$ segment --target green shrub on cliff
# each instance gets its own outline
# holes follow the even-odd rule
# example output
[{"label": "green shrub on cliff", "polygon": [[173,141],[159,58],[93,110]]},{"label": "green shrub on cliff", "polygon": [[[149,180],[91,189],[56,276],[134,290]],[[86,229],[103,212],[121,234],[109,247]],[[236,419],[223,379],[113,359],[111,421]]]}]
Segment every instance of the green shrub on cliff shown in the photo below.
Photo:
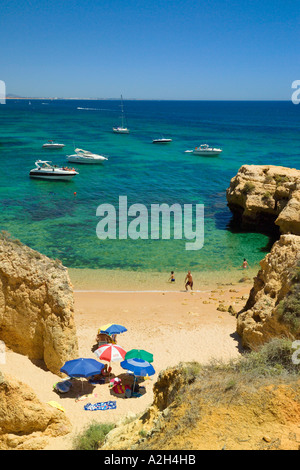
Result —
[{"label": "green shrub on cliff", "polygon": [[292,356],[294,351],[291,340],[283,338],[274,338],[266,343],[257,351],[253,351],[250,353],[243,355],[241,359],[236,364],[236,370],[242,374],[247,374],[248,377],[272,377],[285,375],[286,376],[299,375],[300,371],[299,366],[293,363]]},{"label": "green shrub on cliff", "polygon": [[106,436],[115,426],[114,424],[106,423],[102,424],[97,422],[93,422],[87,426],[85,430],[80,434],[76,436],[73,441],[73,450],[98,450],[104,442]]},{"label": "green shrub on cliff", "polygon": [[274,174],[274,179],[277,185],[279,185],[285,183],[289,181],[289,178],[287,176],[281,175],[276,174],[275,176]]},{"label": "green shrub on cliff", "polygon": [[251,193],[255,190],[255,186],[254,184],[250,182],[246,182],[242,190],[242,193],[246,195],[250,194]]}]

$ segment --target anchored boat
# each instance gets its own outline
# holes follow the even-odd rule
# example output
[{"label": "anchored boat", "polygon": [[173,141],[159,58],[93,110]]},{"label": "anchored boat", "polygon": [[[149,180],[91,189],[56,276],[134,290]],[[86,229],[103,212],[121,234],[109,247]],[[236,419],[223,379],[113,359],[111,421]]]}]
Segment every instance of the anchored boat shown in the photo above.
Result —
[{"label": "anchored boat", "polygon": [[67,161],[70,162],[74,163],[91,164],[96,164],[103,163],[104,160],[108,160],[107,158],[101,155],[95,154],[89,151],[76,148],[75,150],[75,154],[67,156]]},{"label": "anchored boat", "polygon": [[222,151],[222,149],[210,147],[206,144],[203,144],[198,147],[197,147],[193,150],[188,150],[184,152],[189,153],[193,153],[194,155],[207,156],[215,156],[219,155]]},{"label": "anchored boat", "polygon": [[71,179],[79,173],[73,168],[61,167],[57,167],[56,165],[52,165],[52,162],[39,160],[35,162],[35,168],[30,171],[29,176],[32,178],[52,180],[60,180],[67,181]]}]

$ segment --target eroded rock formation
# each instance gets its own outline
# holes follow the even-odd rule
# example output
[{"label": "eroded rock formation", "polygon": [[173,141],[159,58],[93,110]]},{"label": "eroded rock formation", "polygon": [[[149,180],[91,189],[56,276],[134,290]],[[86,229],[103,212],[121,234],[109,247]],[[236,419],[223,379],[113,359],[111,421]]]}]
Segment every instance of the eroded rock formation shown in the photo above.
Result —
[{"label": "eroded rock formation", "polygon": [[284,336],[297,339],[298,331],[293,331],[290,324],[283,322],[280,313],[280,302],[287,298],[291,291],[296,269],[300,262],[300,237],[296,235],[282,235],[278,241],[274,244],[270,253],[260,262],[261,268],[254,280],[254,284],[243,312],[238,316],[237,323],[237,332],[241,336],[244,346],[255,349],[272,338]]},{"label": "eroded rock formation", "polygon": [[0,449],[3,450],[13,449],[18,450],[34,450],[43,449],[48,442],[48,438],[64,435],[70,432],[71,426],[69,421],[64,412],[52,407],[48,404],[40,402],[31,388],[25,384],[20,382],[14,378],[9,376],[3,376],[0,371]]},{"label": "eroded rock formation", "polygon": [[259,226],[264,229],[271,229],[274,223],[279,227],[280,233],[284,234],[288,233],[300,235],[300,171],[295,169],[269,165],[243,165],[239,170],[237,174],[230,182],[230,186],[227,190],[227,197],[228,205],[235,216],[241,220],[242,224]]},{"label": "eroded rock formation", "polygon": [[[256,383],[256,388],[253,383],[249,386],[246,377],[244,382],[238,377],[222,375],[218,368],[213,372],[202,371],[194,382],[190,382],[185,372],[191,365],[186,364],[161,372],[154,388],[154,402],[142,416],[125,420],[109,433],[101,450],[144,450],[149,451],[154,449],[171,450],[258,450],[267,449],[298,450],[300,434],[299,427],[300,407],[299,398],[300,382],[294,382],[292,386],[280,384],[276,386]],[[238,385],[230,387],[230,381],[237,381]],[[174,456],[174,464],[180,463]]]},{"label": "eroded rock formation", "polygon": [[13,241],[3,234],[0,239],[0,339],[11,349],[32,359],[40,359],[44,361],[48,369],[54,373],[59,374],[59,370],[66,360],[78,357],[78,348],[76,330],[74,319],[74,309],[73,292],[67,270],[60,262],[52,260],[17,241]]}]

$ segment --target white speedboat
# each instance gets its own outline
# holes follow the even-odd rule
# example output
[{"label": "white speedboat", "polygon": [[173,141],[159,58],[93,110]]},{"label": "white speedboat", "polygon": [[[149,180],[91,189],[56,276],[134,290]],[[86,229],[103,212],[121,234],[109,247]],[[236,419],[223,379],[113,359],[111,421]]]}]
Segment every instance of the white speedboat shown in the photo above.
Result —
[{"label": "white speedboat", "polygon": [[76,148],[75,150],[75,154],[67,156],[67,161],[70,162],[75,163],[92,164],[96,164],[103,163],[104,160],[107,160],[107,158],[101,155],[95,154],[89,151]]},{"label": "white speedboat", "polygon": [[130,132],[130,130],[124,124],[124,123],[126,119],[124,113],[123,99],[121,94],[121,126],[115,127],[113,127],[113,132],[121,134],[129,134]]},{"label": "white speedboat", "polygon": [[42,145],[44,146],[41,147],[48,149],[59,149],[64,147],[66,145],[58,143],[57,143],[52,140],[50,140],[46,143]]},{"label": "white speedboat", "polygon": [[56,165],[52,165],[52,162],[39,160],[34,163],[36,165],[34,169],[30,170],[29,177],[34,178],[52,180],[60,180],[67,181],[71,179],[79,173],[73,168],[61,167],[57,167]]},{"label": "white speedboat", "polygon": [[172,139],[168,138],[157,138],[159,139],[154,139],[152,142],[156,144],[163,144],[172,142]]},{"label": "white speedboat", "polygon": [[215,156],[219,155],[222,151],[222,149],[210,147],[206,144],[203,144],[198,147],[197,147],[193,150],[187,150],[186,152],[192,153],[196,155],[205,156]]}]

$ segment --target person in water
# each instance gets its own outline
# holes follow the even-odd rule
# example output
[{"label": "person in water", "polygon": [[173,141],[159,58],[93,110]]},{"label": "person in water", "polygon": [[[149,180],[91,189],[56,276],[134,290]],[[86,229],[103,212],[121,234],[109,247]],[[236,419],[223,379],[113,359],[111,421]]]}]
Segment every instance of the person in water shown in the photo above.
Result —
[{"label": "person in water", "polygon": [[241,267],[244,269],[249,268],[249,265],[246,259],[244,257],[244,259],[243,263]]},{"label": "person in water", "polygon": [[174,271],[171,271],[171,274],[169,278],[169,282],[175,282],[175,278]]},{"label": "person in water", "polygon": [[188,290],[188,286],[190,286],[191,290],[193,290],[193,278],[191,272],[192,271],[188,271],[188,272],[185,279],[185,287],[186,291]]}]

